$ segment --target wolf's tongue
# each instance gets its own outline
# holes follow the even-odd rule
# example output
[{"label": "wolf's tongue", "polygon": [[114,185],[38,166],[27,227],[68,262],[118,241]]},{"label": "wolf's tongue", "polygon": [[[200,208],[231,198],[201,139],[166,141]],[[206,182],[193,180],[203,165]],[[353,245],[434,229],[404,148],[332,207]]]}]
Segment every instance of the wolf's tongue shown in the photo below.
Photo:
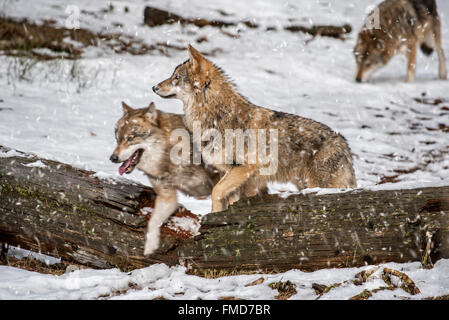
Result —
[{"label": "wolf's tongue", "polygon": [[123,175],[131,164],[132,160],[131,161],[132,157],[131,156],[131,158],[125,161],[119,168],[119,174],[122,175]]}]

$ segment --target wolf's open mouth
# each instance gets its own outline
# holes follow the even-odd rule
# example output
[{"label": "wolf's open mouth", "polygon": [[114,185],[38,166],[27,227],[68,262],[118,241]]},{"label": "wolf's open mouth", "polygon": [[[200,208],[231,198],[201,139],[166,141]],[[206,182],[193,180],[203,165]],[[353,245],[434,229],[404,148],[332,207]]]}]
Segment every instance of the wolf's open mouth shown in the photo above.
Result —
[{"label": "wolf's open mouth", "polygon": [[119,174],[122,175],[125,173],[129,174],[130,173],[131,173],[139,162],[141,157],[144,150],[142,149],[138,149],[138,150],[134,152],[130,158],[123,162],[121,166],[119,168]]},{"label": "wolf's open mouth", "polygon": [[176,96],[176,94],[162,95],[159,94],[160,97],[165,98],[172,98]]}]

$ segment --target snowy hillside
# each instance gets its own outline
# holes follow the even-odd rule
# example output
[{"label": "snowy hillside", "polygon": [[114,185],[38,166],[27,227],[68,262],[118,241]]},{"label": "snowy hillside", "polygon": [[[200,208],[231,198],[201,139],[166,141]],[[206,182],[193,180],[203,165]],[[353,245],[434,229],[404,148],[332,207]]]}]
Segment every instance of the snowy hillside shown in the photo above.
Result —
[{"label": "snowy hillside", "polygon": [[[352,52],[357,34],[370,8],[380,1],[370,0],[235,1],[215,0],[206,1],[194,0],[110,1],[113,10],[106,10],[108,2],[81,0],[75,2],[80,10],[80,27],[96,32],[107,33],[120,32],[150,45],[159,43],[184,48],[190,43],[205,53],[234,80],[242,94],[255,104],[311,118],[326,124],[345,136],[353,153],[355,171],[359,188],[392,189],[449,185],[449,82],[438,80],[438,59],[436,53],[428,58],[419,52],[416,83],[405,84],[406,58],[399,55],[367,83],[355,84],[355,62]],[[122,115],[121,100],[134,107],[145,107],[153,100],[157,107],[169,112],[182,113],[182,103],[176,100],[163,100],[151,91],[151,87],[169,76],[175,67],[188,58],[187,51],[168,49],[168,54],[152,51],[145,55],[119,54],[105,46],[87,47],[79,60],[30,61],[22,58],[0,55],[0,144],[118,178],[118,166],[110,162],[109,157],[115,146],[114,125]],[[0,299],[84,298],[91,299],[100,297],[150,299],[161,296],[170,299],[215,299],[226,296],[248,299],[273,299],[278,293],[266,284],[280,280],[295,283],[297,292],[291,299],[313,299],[317,297],[311,285],[316,282],[328,285],[350,280],[363,269],[332,269],[306,273],[295,270],[275,275],[253,275],[206,279],[186,275],[183,268],[158,265],[127,274],[114,270],[81,270],[61,276],[44,275],[0,265]],[[449,294],[449,260],[441,260],[430,270],[421,270],[418,263],[387,265],[407,273],[421,290],[421,294],[412,296],[401,289],[381,291],[372,296],[377,299],[414,299]],[[68,15],[66,9],[74,1],[26,0],[0,0],[0,16],[39,22],[51,19],[58,26],[65,26]],[[232,22],[247,20],[257,24],[259,28],[251,28],[242,23],[223,29],[175,24],[150,28],[143,25],[143,11],[146,4],[189,17],[201,17]],[[338,24],[350,23],[354,30],[343,40],[290,32],[282,29],[289,25]],[[344,299],[381,286],[380,269],[362,286],[345,283],[321,298]],[[442,22],[443,46],[449,57],[449,1],[439,0],[438,5]],[[210,200],[195,200],[180,194],[180,202],[194,213],[205,214],[211,210]],[[136,170],[126,178],[149,185],[147,178]],[[244,286],[261,277],[266,281],[254,286]],[[122,289],[124,294],[113,295]],[[129,283],[136,284],[130,290]]]}]

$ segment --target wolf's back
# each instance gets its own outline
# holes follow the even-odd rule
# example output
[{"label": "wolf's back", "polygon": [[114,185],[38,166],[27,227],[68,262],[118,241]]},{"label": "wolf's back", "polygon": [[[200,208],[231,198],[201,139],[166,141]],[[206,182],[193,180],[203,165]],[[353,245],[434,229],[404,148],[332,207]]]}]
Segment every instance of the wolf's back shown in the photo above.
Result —
[{"label": "wolf's back", "polygon": [[[408,0],[413,6],[420,20],[425,21],[429,14],[434,18],[438,17],[436,2],[436,0]],[[433,52],[433,48],[427,44],[428,43],[423,42],[420,47],[422,52],[426,55],[428,56],[432,54]],[[427,8],[428,12],[427,14],[426,10]],[[425,9],[422,8],[424,7]]]}]

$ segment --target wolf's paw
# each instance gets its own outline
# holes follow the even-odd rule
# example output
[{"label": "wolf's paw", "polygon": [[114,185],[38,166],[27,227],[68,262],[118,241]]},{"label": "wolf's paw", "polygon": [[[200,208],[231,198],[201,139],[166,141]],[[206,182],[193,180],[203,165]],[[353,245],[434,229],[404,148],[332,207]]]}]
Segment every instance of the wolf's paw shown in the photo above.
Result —
[{"label": "wolf's paw", "polygon": [[148,237],[145,243],[144,251],[144,255],[147,256],[153,254],[159,247],[159,238],[155,238],[150,236],[151,237]]},{"label": "wolf's paw", "polygon": [[447,78],[447,71],[443,71],[439,73],[439,78],[443,80],[446,80]]}]

